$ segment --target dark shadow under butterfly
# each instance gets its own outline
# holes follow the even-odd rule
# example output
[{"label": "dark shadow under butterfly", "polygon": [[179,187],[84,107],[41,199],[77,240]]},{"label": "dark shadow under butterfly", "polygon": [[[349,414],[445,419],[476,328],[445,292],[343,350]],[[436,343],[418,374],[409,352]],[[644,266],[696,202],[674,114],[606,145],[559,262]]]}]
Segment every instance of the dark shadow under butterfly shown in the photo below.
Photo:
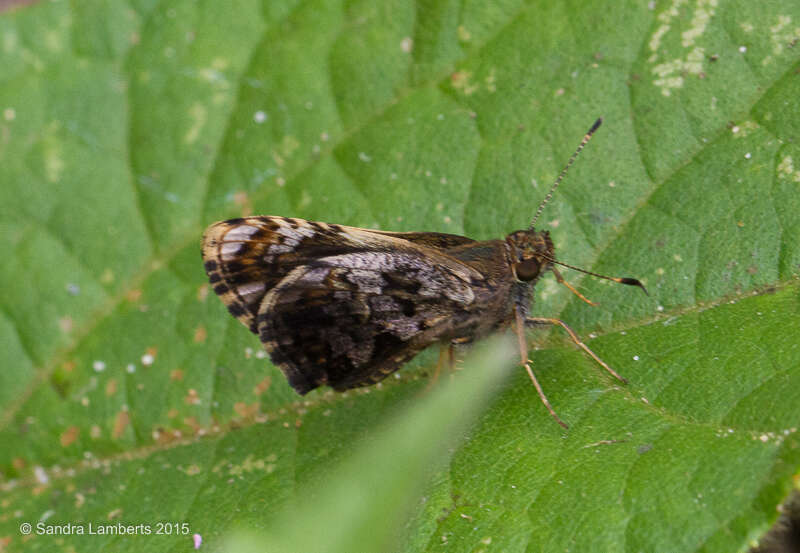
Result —
[{"label": "dark shadow under butterfly", "polygon": [[529,364],[524,330],[526,326],[559,325],[568,332],[572,340],[615,377],[625,380],[594,354],[562,320],[529,317],[535,283],[547,270],[583,300],[591,303],[561,277],[556,264],[624,284],[645,287],[636,279],[606,277],[556,261],[549,231],[536,231],[533,226],[552,194],[601,121],[596,121],[540,205],[529,228],[511,233],[503,240],[477,241],[461,236],[431,232],[388,232],[275,216],[255,216],[222,221],[210,226],[204,234],[202,255],[210,283],[231,313],[260,338],[274,363],[283,371],[292,387],[301,394],[326,384],[339,391],[378,383],[426,347],[436,343],[451,345],[468,343],[512,324],[516,332],[522,361],[546,408],[561,425],[566,426],[552,409]]}]

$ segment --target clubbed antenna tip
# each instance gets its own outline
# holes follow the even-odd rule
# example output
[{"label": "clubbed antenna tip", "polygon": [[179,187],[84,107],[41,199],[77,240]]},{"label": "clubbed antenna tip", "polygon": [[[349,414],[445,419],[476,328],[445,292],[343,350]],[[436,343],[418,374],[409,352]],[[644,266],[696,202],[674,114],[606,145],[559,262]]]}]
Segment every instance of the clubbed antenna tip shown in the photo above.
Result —
[{"label": "clubbed antenna tip", "polygon": [[644,286],[638,279],[625,277],[620,279],[616,281],[623,284],[637,286],[642,289],[645,294],[649,297],[649,294]]}]

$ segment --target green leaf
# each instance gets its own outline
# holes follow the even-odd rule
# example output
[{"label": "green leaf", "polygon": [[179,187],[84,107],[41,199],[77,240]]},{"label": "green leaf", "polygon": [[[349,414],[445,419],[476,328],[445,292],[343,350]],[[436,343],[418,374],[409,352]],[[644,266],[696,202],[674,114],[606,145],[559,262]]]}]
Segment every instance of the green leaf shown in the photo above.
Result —
[{"label": "green leaf", "polygon": [[[415,551],[743,551],[776,519],[776,508],[800,475],[800,282],[800,115],[796,102],[800,89],[800,7],[791,3],[635,2],[610,7],[600,2],[324,1],[137,2],[45,2],[0,14],[0,254],[5,263],[0,274],[0,544],[9,551],[186,551],[198,533],[204,552],[254,547]],[[534,368],[552,405],[571,428],[565,432],[548,414],[522,368],[499,385],[492,369],[503,363],[469,361],[436,391],[426,391],[437,351],[425,351],[382,385],[341,394],[323,390],[299,398],[264,354],[257,339],[231,318],[207,286],[199,255],[199,238],[208,223],[243,214],[277,214],[372,228],[450,232],[488,240],[525,227],[585,131],[599,115],[605,120],[536,224],[550,231],[560,260],[604,275],[640,277],[651,295],[565,269],[565,277],[600,307],[587,306],[549,276],[537,283],[534,314],[565,319],[598,355],[630,380],[622,386],[576,348],[560,330],[529,333]],[[74,535],[43,534],[69,527]]]}]

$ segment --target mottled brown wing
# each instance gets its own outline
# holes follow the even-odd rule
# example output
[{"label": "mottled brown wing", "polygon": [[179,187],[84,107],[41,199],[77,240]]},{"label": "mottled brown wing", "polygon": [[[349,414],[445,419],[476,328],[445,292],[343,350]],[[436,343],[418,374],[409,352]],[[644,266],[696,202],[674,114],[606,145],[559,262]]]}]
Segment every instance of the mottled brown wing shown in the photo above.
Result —
[{"label": "mottled brown wing", "polygon": [[[369,384],[385,377],[426,346],[438,340],[454,324],[456,313],[468,311],[474,298],[471,286],[479,286],[484,277],[476,270],[430,246],[437,233],[388,233],[281,217],[250,217],[220,222],[208,228],[204,236],[203,255],[210,282],[231,313],[260,337],[275,363],[284,371],[293,387],[301,394],[325,383],[339,390]],[[472,240],[444,234],[441,244],[458,245]],[[400,237],[405,234],[418,239],[419,244]]]}]

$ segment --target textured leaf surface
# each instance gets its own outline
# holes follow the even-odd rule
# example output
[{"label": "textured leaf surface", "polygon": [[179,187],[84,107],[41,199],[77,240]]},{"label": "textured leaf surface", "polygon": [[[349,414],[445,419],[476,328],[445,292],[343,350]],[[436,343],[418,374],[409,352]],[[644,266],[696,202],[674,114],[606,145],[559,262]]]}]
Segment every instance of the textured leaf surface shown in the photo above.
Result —
[{"label": "textured leaf surface", "polygon": [[[630,2],[611,9],[599,2],[312,1],[237,2],[120,2],[47,2],[0,14],[0,252],[4,261],[0,277],[0,545],[12,551],[186,551],[198,533],[207,552],[264,543],[316,547],[408,551],[742,551],[768,527],[800,468],[800,283],[800,46],[800,6],[787,2]],[[501,366],[495,361],[470,362],[438,391],[425,390],[437,353],[428,350],[381,387],[342,395],[321,391],[300,400],[262,354],[258,340],[231,318],[206,285],[198,253],[201,230],[218,219],[245,214],[278,214],[373,228],[451,232],[486,240],[524,227],[585,130],[598,115],[606,119],[538,223],[551,231],[561,260],[601,273],[642,278],[651,296],[569,271],[565,276],[601,307],[589,308],[549,277],[537,286],[536,314],[564,318],[631,384],[620,387],[558,333],[531,334],[534,364],[551,402],[571,427],[566,433],[548,415],[521,369],[499,384],[464,374]],[[153,535],[42,535],[35,526],[63,525],[145,525]],[[447,385],[473,390],[459,400]]]}]

